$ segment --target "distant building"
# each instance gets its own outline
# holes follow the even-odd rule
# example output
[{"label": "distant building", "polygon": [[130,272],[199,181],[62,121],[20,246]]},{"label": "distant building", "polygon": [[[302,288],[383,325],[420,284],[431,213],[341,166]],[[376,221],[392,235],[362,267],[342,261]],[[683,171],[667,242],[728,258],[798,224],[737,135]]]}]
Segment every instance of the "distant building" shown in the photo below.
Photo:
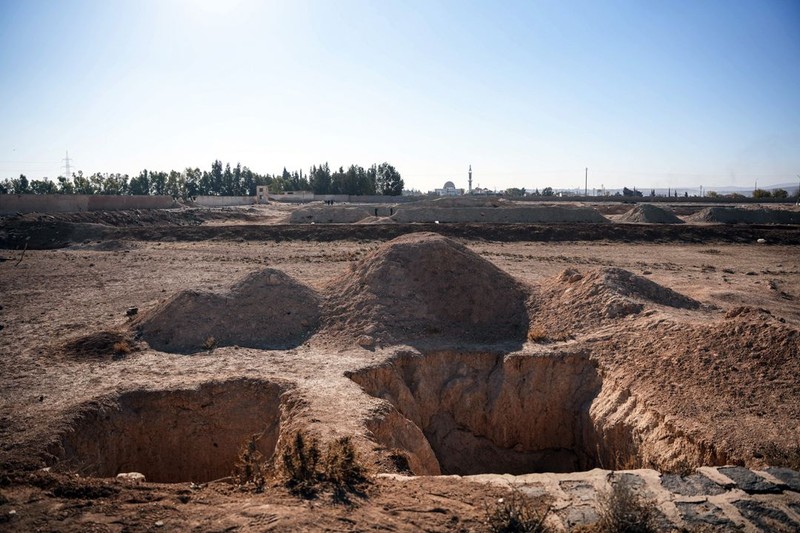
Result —
[{"label": "distant building", "polygon": [[447,181],[441,189],[435,189],[436,195],[441,196],[460,196],[464,194],[464,189],[458,189],[452,181]]},{"label": "distant building", "polygon": [[269,197],[269,191],[268,186],[264,185],[259,185],[256,187],[257,203],[260,204],[264,204],[268,203]]}]

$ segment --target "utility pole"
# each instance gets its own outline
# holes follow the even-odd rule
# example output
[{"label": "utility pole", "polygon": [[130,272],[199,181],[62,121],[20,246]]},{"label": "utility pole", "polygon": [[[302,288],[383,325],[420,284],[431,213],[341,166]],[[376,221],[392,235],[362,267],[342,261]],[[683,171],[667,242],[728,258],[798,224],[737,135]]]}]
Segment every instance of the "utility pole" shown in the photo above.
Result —
[{"label": "utility pole", "polygon": [[71,160],[68,155],[68,151],[66,151],[66,157],[61,161],[64,161],[65,165],[64,164],[65,170],[65,176],[68,180],[72,178],[71,173],[70,166],[70,162]]}]

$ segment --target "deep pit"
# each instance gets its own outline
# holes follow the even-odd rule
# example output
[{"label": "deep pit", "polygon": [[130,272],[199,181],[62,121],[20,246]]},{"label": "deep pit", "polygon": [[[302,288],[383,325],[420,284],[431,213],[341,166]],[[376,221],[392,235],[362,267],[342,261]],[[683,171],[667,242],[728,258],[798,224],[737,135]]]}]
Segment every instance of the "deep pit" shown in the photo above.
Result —
[{"label": "deep pit", "polygon": [[58,458],[57,467],[89,476],[112,477],[123,472],[140,472],[151,482],[206,482],[230,476],[243,444],[256,434],[258,448],[265,458],[271,457],[275,451],[281,423],[281,398],[284,388],[278,384],[257,380],[240,379],[231,381],[205,383],[195,389],[134,391],[84,405],[60,440],[54,455]]},{"label": "deep pit", "polygon": [[[656,420],[622,391],[616,391],[605,383],[592,360],[584,352],[550,352],[543,354],[466,353],[446,350],[427,354],[404,353],[383,364],[348,375],[369,394],[387,401],[392,406],[367,424],[375,439],[387,448],[407,455],[410,468],[416,475],[504,473],[518,475],[527,473],[580,471],[595,468],[624,468],[666,465],[677,458],[668,454],[680,450],[680,460],[695,462],[709,458],[700,456],[694,444],[671,434],[662,421]],[[663,449],[649,440],[668,444]],[[646,429],[636,424],[646,422]]]}]

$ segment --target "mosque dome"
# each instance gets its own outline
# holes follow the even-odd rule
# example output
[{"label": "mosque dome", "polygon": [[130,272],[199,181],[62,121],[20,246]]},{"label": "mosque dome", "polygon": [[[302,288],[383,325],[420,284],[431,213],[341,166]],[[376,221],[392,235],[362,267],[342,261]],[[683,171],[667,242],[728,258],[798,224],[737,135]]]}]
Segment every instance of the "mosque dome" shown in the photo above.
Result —
[{"label": "mosque dome", "polygon": [[445,189],[454,189],[456,188],[453,182],[451,181],[446,181],[443,187]]}]

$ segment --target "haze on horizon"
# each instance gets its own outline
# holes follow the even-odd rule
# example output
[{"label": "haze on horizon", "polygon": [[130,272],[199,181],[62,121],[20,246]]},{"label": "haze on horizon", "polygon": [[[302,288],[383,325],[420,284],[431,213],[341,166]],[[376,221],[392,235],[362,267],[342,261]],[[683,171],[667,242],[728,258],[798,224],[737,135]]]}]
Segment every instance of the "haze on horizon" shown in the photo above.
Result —
[{"label": "haze on horizon", "polygon": [[276,173],[328,162],[333,167],[389,161],[401,172],[408,189],[432,190],[448,179],[465,188],[468,164],[473,166],[476,185],[492,188],[583,188],[584,168],[589,167],[589,188],[739,186],[796,182],[800,169],[800,3],[794,0],[624,1],[533,1],[527,2],[300,0],[64,0],[0,0],[0,180],[24,174],[34,180],[63,174],[61,157],[69,150],[74,170],[136,174],[141,170],[208,169],[212,161],[239,162],[260,173]]}]

